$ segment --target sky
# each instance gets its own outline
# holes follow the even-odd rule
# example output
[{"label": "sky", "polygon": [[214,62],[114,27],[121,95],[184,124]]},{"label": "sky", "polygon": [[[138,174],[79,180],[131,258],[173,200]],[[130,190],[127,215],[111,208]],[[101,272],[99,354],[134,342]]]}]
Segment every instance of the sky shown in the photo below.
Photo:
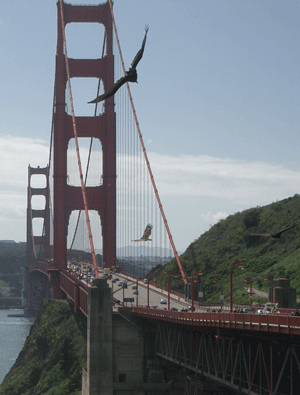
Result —
[{"label": "sky", "polygon": [[[144,55],[138,66],[138,83],[130,86],[139,122],[162,203],[177,250],[184,251],[188,245],[221,219],[248,208],[265,205],[300,193],[300,140],[299,125],[300,83],[299,64],[300,2],[292,0],[156,0],[114,0],[114,13],[125,64],[129,66],[141,44],[146,24],[150,26]],[[1,108],[0,127],[0,240],[26,241],[26,222],[28,165],[44,167],[48,162],[54,83],[57,22],[56,0],[0,1],[0,104]],[[77,26],[71,25],[66,30],[69,57],[100,57],[102,46],[101,25]],[[94,98],[95,86],[80,87],[83,104]],[[75,109],[87,115],[91,108],[75,102]],[[73,4],[99,4],[97,0],[69,0]]]}]

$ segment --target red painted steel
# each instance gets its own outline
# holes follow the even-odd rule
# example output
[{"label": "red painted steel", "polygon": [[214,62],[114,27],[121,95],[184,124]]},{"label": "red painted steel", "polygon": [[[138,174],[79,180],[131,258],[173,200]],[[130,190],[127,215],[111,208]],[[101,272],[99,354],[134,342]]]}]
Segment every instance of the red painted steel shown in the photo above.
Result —
[{"label": "red painted steel", "polygon": [[300,317],[278,314],[270,314],[266,315],[254,314],[232,313],[226,312],[217,313],[207,312],[200,313],[184,312],[178,312],[145,308],[139,307],[135,307],[131,310],[135,314],[154,321],[160,321],[183,325],[187,327],[210,327],[236,329],[248,331],[262,332],[277,333],[293,335],[300,335]]},{"label": "red painted steel", "polygon": [[[114,82],[114,62],[112,48],[112,21],[108,3],[95,6],[74,6],[70,4],[64,4],[61,0],[58,4],[58,26],[55,85],[54,150],[54,242],[54,262],[57,270],[66,269],[67,259],[67,234],[69,218],[73,210],[84,209],[83,197],[79,187],[72,187],[67,184],[67,151],[69,140],[74,137],[73,128],[74,121],[78,127],[78,137],[96,137],[101,141],[103,152],[103,184],[99,187],[86,187],[87,207],[97,211],[101,219],[103,242],[103,260],[107,266],[112,266],[116,256],[116,125],[113,96],[106,100],[104,113],[97,120],[92,117],[71,117],[65,112],[67,76],[66,71],[66,61],[64,51],[62,20],[60,9],[60,4],[62,5],[65,24],[73,22],[95,22],[104,24],[106,32],[106,54],[101,60],[87,59],[82,60],[72,59],[67,59],[69,63],[69,77],[91,77],[102,78],[105,88],[112,86]],[[59,298],[59,289],[54,288],[54,298]]]},{"label": "red painted steel", "polygon": [[65,59],[67,79],[68,83],[70,103],[71,103],[72,120],[74,137],[75,139],[76,151],[78,163],[80,178],[82,195],[85,214],[91,250],[92,259],[94,268],[95,277],[97,278],[99,277],[96,257],[89,216],[89,208],[87,200],[86,190],[85,186],[85,182],[83,178],[81,159],[78,140],[77,130],[75,116],[72,93],[70,77],[69,61],[68,61],[66,41],[65,32],[65,25],[63,11],[63,4],[62,0],[60,0],[60,5],[62,28]]},{"label": "red painted steel", "polygon": [[[28,169],[28,177],[27,200],[27,259],[28,265],[34,258],[38,260],[38,253],[36,250],[36,245],[42,246],[41,250],[43,251],[44,256],[49,257],[50,255],[50,219],[49,196],[49,170],[48,166],[44,168],[37,167],[37,168],[29,166]],[[33,236],[32,218],[44,218],[43,235],[37,236]],[[45,175],[46,187],[44,188],[35,188],[31,187],[31,178],[35,175]],[[32,196],[45,196],[45,208],[37,210],[32,208]]]},{"label": "red painted steel", "polygon": [[60,288],[74,303],[74,309],[77,313],[80,310],[86,317],[88,314],[88,285],[82,282],[67,272],[61,270],[60,275],[60,285],[59,283]]},{"label": "red painted steel", "polygon": [[[29,166],[28,171],[27,206],[27,259],[25,275],[26,277],[25,284],[26,282],[26,309],[31,309],[32,300],[31,299],[32,294],[31,290],[32,286],[30,274],[35,270],[41,271],[47,276],[49,276],[48,270],[49,268],[49,264],[38,260],[50,256],[50,219],[49,196],[49,170],[48,166],[44,168],[37,167],[37,168]],[[45,175],[46,187],[42,188],[35,188],[31,187],[31,178],[35,175]],[[32,196],[45,196],[45,208],[37,210],[32,209]],[[43,234],[38,236],[33,234],[33,218],[41,218],[44,220],[43,225]],[[35,250],[37,246],[39,246],[39,251]]]}]

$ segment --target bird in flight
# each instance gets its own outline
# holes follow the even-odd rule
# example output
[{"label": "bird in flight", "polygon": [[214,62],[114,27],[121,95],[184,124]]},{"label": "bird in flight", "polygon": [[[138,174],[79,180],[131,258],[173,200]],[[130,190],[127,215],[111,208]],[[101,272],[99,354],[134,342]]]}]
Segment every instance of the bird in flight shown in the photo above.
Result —
[{"label": "bird in flight", "polygon": [[135,242],[144,241],[152,241],[152,239],[149,239],[150,235],[151,235],[151,231],[153,227],[151,224],[147,224],[147,225],[144,232],[142,237],[141,238],[136,240],[131,240]]},{"label": "bird in flight", "polygon": [[119,88],[127,82],[137,82],[137,73],[136,68],[143,55],[144,50],[146,41],[147,33],[149,29],[149,28],[146,24],[145,31],[145,35],[140,49],[137,53],[132,62],[130,68],[123,77],[122,77],[113,85],[109,91],[104,93],[88,103],[97,103],[102,101],[108,98],[113,95],[117,92]]},{"label": "bird in flight", "polygon": [[249,235],[253,236],[268,236],[274,238],[278,238],[276,239],[280,238],[282,233],[293,228],[297,226],[297,224],[293,225],[282,230],[278,232],[269,234],[270,233],[259,234],[257,234],[253,233]]}]

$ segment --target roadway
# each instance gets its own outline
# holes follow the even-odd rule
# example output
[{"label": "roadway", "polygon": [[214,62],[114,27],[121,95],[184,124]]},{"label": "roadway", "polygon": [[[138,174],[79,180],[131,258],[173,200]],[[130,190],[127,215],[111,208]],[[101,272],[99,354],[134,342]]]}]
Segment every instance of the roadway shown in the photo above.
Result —
[{"label": "roadway", "polygon": [[[112,279],[107,279],[108,284],[112,289],[112,293],[114,298],[123,303],[123,298],[133,298],[133,302],[129,302],[125,303],[125,306],[147,306],[148,302],[148,289],[147,284],[144,284],[143,279],[134,279],[130,276],[123,273],[115,273],[111,272],[108,274],[112,275]],[[92,285],[93,279],[93,268],[90,263],[82,262],[77,262],[73,261],[68,263],[68,272],[80,280],[87,285]],[[155,307],[159,309],[167,309],[168,305],[167,303],[168,297],[168,292],[149,283],[149,306]],[[174,295],[170,294],[170,308],[177,308],[179,311],[189,306],[184,299]],[[127,280],[127,288],[124,288],[124,296],[122,286],[119,286],[119,281]],[[100,270],[100,276],[104,274],[103,270]],[[161,299],[165,299],[166,303],[161,303]],[[118,303],[115,307],[119,307]],[[116,282],[111,281],[116,279]]]},{"label": "roadway", "polygon": [[[107,280],[108,283],[112,290],[113,297],[118,300],[122,303],[123,299],[130,298],[134,300],[131,302],[125,302],[124,306],[141,306],[145,307],[148,303],[148,287],[149,289],[149,306],[154,307],[158,309],[167,309],[168,305],[167,303],[168,299],[168,295],[167,291],[161,289],[151,284],[144,284],[143,280],[132,279],[131,277],[124,274],[119,273],[115,274],[111,273],[113,278]],[[175,308],[180,311],[184,308],[186,308],[190,305],[184,301],[184,299],[174,295],[170,294],[170,309]],[[117,285],[122,281],[127,280],[127,288],[122,288],[124,287]],[[164,299],[165,303],[161,303],[162,299]],[[117,282],[113,282],[114,279]],[[118,307],[118,304],[115,306]]]}]

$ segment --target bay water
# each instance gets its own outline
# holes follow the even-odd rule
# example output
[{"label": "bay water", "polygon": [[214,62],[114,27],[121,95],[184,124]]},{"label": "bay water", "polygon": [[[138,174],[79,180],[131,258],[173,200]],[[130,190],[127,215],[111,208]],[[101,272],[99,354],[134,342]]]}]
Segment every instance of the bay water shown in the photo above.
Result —
[{"label": "bay water", "polygon": [[31,325],[34,321],[34,318],[22,317],[8,317],[8,315],[15,314],[22,314],[25,312],[22,310],[1,310],[0,308],[0,384],[2,383],[5,376],[9,371],[15,362],[19,354],[22,349],[26,339],[29,333]]}]

